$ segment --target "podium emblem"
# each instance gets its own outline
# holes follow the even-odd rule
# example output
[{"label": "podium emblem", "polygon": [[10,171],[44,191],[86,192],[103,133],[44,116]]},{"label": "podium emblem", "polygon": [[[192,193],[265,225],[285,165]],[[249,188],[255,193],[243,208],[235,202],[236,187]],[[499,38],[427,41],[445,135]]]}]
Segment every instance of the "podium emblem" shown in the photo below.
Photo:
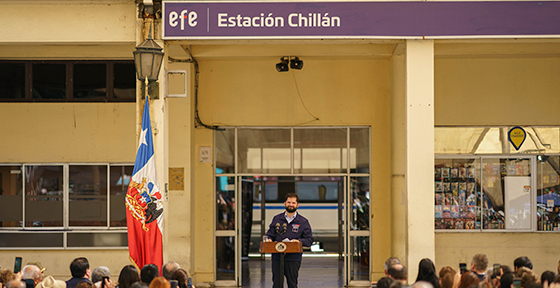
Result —
[{"label": "podium emblem", "polygon": [[275,245],[275,249],[279,252],[284,252],[287,248],[286,244],[282,243],[283,242],[279,242]]}]

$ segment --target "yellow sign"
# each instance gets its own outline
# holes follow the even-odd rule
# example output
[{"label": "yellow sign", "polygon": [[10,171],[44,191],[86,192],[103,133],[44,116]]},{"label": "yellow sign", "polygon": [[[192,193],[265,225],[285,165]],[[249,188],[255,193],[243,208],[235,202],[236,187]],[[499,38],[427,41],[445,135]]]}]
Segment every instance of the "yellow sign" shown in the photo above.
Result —
[{"label": "yellow sign", "polygon": [[516,150],[519,150],[521,146],[524,142],[526,138],[526,133],[524,129],[518,126],[516,126],[509,130],[508,136],[509,140],[512,144]]}]

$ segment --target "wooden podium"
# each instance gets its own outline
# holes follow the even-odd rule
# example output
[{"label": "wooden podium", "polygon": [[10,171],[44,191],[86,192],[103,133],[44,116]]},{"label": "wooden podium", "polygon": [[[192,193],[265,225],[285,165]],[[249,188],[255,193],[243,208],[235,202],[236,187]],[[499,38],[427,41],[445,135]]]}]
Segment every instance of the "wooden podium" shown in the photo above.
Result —
[{"label": "wooden podium", "polygon": [[281,287],[284,287],[284,258],[286,253],[302,253],[303,249],[302,242],[260,242],[260,249],[261,253],[280,253],[281,257],[280,258],[280,265],[281,283]]},{"label": "wooden podium", "polygon": [[261,253],[302,253],[303,251],[302,242],[261,242],[260,245],[260,249]]}]

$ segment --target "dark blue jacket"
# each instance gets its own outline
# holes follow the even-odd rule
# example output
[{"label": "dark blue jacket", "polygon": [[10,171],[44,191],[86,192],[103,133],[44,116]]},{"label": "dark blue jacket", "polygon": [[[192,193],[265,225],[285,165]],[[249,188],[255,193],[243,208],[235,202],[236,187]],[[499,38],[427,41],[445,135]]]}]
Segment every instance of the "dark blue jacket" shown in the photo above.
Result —
[{"label": "dark blue jacket", "polygon": [[[309,248],[313,242],[312,229],[307,219],[298,213],[293,221],[288,224],[283,211],[283,213],[276,215],[273,219],[266,234],[273,241],[277,241],[279,242],[286,238],[291,239],[297,239],[302,242],[302,245]],[[301,261],[302,257],[302,253],[286,253],[284,259],[286,261]],[[286,224],[286,232],[282,235],[276,233],[276,226],[277,222],[280,226],[280,231],[282,231],[283,224]],[[272,259],[280,259],[280,253],[272,253]]]}]

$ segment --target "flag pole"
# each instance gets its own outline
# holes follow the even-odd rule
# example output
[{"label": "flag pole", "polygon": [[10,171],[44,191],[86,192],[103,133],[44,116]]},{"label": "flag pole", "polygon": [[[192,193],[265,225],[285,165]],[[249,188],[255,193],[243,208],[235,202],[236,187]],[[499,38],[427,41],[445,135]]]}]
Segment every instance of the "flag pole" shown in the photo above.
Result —
[{"label": "flag pole", "polygon": [[147,75],[145,78],[145,99],[147,100],[149,99],[148,86],[149,81],[148,80]]}]

